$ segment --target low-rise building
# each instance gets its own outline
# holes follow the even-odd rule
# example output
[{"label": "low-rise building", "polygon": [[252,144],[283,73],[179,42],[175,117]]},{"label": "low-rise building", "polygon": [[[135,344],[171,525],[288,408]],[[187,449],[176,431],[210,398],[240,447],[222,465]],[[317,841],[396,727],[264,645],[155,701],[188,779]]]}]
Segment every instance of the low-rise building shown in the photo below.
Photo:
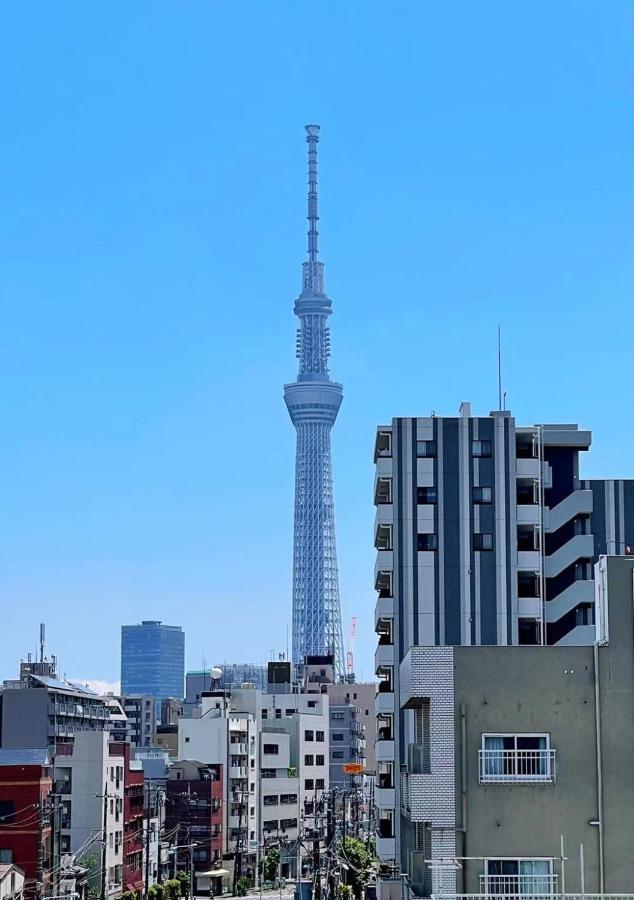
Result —
[{"label": "low-rise building", "polygon": [[25,877],[25,873],[17,865],[0,863],[0,900],[23,900],[24,895]]},{"label": "low-rise building", "polygon": [[195,872],[206,872],[218,866],[222,859],[224,846],[223,767],[219,764],[207,764],[192,760],[179,760],[171,766],[165,786],[165,826],[167,833],[175,833],[175,843],[195,843],[193,858]]},{"label": "low-rise building", "polygon": [[[123,890],[125,806],[125,757],[120,752],[123,745],[110,741],[108,732],[87,731],[76,734],[73,745],[65,748],[63,755],[58,753],[55,766],[56,791],[61,801],[60,843],[62,853],[82,853],[96,847],[101,859],[101,869],[105,870],[105,889],[107,897],[117,897]],[[101,838],[105,831],[105,843]]]},{"label": "low-rise building", "polygon": [[51,761],[45,749],[19,749],[1,748],[0,753],[0,865],[16,866],[23,872],[31,897],[38,885],[42,896],[49,896],[55,893],[55,874],[58,870],[58,858],[53,858],[52,830],[54,807],[52,795],[53,785]]},{"label": "low-rise building", "polygon": [[[592,646],[410,646],[399,667],[402,743],[395,756],[402,759],[399,772],[391,771],[391,781],[377,784],[378,825],[377,850],[382,860],[405,872],[414,896],[454,897],[460,895],[554,897],[566,890],[578,895],[583,884],[588,895],[631,894],[634,883],[634,862],[629,839],[634,830],[634,787],[630,749],[634,744],[634,558],[602,556],[595,568],[596,643]],[[393,802],[399,775],[400,803]],[[383,758],[379,740],[377,759]]]}]

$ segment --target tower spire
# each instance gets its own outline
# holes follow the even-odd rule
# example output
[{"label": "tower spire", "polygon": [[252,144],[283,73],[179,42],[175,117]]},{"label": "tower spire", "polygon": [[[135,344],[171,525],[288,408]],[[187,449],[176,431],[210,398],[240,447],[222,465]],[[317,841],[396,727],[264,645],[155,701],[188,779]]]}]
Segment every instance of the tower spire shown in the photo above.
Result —
[{"label": "tower spire", "polygon": [[318,229],[319,216],[318,211],[318,184],[317,180],[318,166],[318,152],[317,147],[319,140],[320,125],[310,124],[305,126],[307,135],[306,140],[308,144],[308,191],[307,216],[309,225],[308,230],[308,259],[303,265],[303,294],[320,295],[324,293],[323,274],[323,263],[318,261],[319,248],[318,243],[319,234]]}]

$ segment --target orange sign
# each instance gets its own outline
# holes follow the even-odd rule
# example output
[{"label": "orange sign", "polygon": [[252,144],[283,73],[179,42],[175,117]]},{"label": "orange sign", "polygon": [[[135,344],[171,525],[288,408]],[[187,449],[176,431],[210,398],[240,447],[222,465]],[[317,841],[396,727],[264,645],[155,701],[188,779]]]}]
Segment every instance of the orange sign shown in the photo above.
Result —
[{"label": "orange sign", "polygon": [[358,775],[364,773],[364,765],[357,763],[348,763],[342,765],[342,769],[344,773],[352,775]]}]

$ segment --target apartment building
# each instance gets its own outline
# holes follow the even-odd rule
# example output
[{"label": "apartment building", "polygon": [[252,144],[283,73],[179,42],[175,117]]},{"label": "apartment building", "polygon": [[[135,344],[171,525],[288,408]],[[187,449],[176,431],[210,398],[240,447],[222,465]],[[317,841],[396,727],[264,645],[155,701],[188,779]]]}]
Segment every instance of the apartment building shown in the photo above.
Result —
[{"label": "apartment building", "polygon": [[111,716],[115,711],[113,698],[103,697],[80,685],[58,679],[52,663],[49,675],[34,674],[29,665],[22,663],[20,679],[3,681],[0,734],[3,748],[47,748],[52,756],[60,744],[72,744],[77,734],[88,732],[102,732],[110,727]]},{"label": "apartment building", "polygon": [[241,870],[255,869],[257,855],[259,826],[257,791],[259,760],[259,746],[257,720],[253,714],[242,710],[233,703],[231,692],[220,690],[202,693],[201,701],[201,714],[199,718],[181,718],[178,724],[178,759],[198,761],[204,764],[222,765],[224,806],[223,811],[223,858],[237,862]]},{"label": "apartment building", "polygon": [[406,773],[410,764],[401,711],[400,665],[411,647],[476,645],[591,645],[595,634],[593,567],[597,557],[593,527],[597,528],[599,545],[613,540],[626,549],[634,521],[630,515],[628,483],[580,480],[580,457],[590,447],[591,433],[568,424],[518,425],[508,411],[493,411],[489,416],[475,417],[465,402],[458,417],[397,418],[378,429],[375,446],[375,545],[377,553],[374,577],[376,590],[375,627],[379,639],[374,661],[379,682],[376,699],[377,737],[375,745],[377,780],[376,802],[383,829],[393,832],[394,841],[379,840],[383,863],[400,867],[401,789],[400,771]]},{"label": "apartment building", "polygon": [[351,781],[350,775],[345,773],[344,766],[352,763],[361,765],[365,767],[365,737],[359,717],[359,710],[348,702],[329,704],[330,730],[329,753],[329,771],[330,783],[332,787],[349,788]]},{"label": "apartment building", "polygon": [[118,698],[127,722],[127,739],[133,747],[146,748],[152,747],[155,743],[157,724],[160,717],[161,701],[157,701],[153,695],[125,695]]},{"label": "apartment building", "polygon": [[[117,897],[122,893],[124,880],[125,779],[126,759],[120,752],[123,745],[110,742],[110,735],[104,730],[76,733],[73,745],[66,745],[56,758],[55,771],[56,792],[61,797],[61,822],[60,841],[62,854],[84,852],[90,847],[96,847],[101,854],[102,867],[106,873],[106,897]],[[105,843],[100,841],[105,829]]]},{"label": "apartment building", "polygon": [[[400,863],[416,896],[446,896],[482,894],[486,896],[557,897],[564,893],[631,895],[634,879],[634,860],[629,841],[634,828],[634,788],[630,749],[634,744],[634,558],[602,556],[596,566],[595,603],[597,618],[594,646],[482,646],[410,647],[399,667],[401,687],[400,704],[407,769],[401,776]],[[392,817],[383,811],[379,821],[379,851],[384,859],[398,853]]]},{"label": "apartment building", "polygon": [[195,871],[207,873],[221,862],[224,848],[223,767],[219,764],[208,764],[193,760],[181,759],[171,765],[165,787],[165,826],[168,833],[176,832],[176,843],[186,843],[190,841],[195,844],[193,859]]},{"label": "apartment building", "polygon": [[[342,742],[338,739],[333,741],[334,719],[335,707],[351,705],[356,711],[356,729],[350,729],[350,746],[344,749],[344,754],[350,756],[350,761],[362,761],[366,774],[370,776],[375,774],[376,766],[374,752],[374,745],[376,737],[375,698],[377,687],[376,682],[340,682],[329,685],[327,689],[330,705],[331,731],[331,749],[338,754],[343,749],[334,745]],[[341,757],[331,754],[331,779],[332,781],[333,764],[340,761]],[[354,760],[355,752],[363,758]]]},{"label": "apartment building", "polygon": [[53,857],[52,826],[53,802],[52,797],[53,785],[51,761],[46,749],[11,749],[1,748],[0,753],[0,866],[16,865],[24,874],[29,895],[32,896],[37,884],[41,885],[41,896],[52,896],[55,892],[55,874],[58,869],[59,859]]},{"label": "apartment building", "polygon": [[145,783],[142,762],[133,758],[131,745],[127,743],[122,744],[110,743],[111,756],[118,756],[122,759],[124,768],[123,844],[123,891],[142,892],[144,884],[144,852],[145,846],[143,842],[144,826],[144,805]]}]

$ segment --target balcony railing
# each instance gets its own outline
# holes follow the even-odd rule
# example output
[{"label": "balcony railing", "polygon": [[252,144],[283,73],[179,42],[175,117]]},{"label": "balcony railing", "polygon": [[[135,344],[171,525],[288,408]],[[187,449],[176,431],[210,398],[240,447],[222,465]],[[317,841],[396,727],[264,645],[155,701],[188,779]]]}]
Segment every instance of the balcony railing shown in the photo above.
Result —
[{"label": "balcony railing", "polygon": [[537,897],[550,897],[556,894],[557,888],[557,877],[551,874],[518,874],[516,875],[481,875],[480,880],[480,886],[482,893],[490,895],[496,898],[520,898],[524,899]]},{"label": "balcony railing", "polygon": [[480,783],[554,783],[556,779],[556,751],[551,749],[535,750],[479,750],[479,763]]}]

